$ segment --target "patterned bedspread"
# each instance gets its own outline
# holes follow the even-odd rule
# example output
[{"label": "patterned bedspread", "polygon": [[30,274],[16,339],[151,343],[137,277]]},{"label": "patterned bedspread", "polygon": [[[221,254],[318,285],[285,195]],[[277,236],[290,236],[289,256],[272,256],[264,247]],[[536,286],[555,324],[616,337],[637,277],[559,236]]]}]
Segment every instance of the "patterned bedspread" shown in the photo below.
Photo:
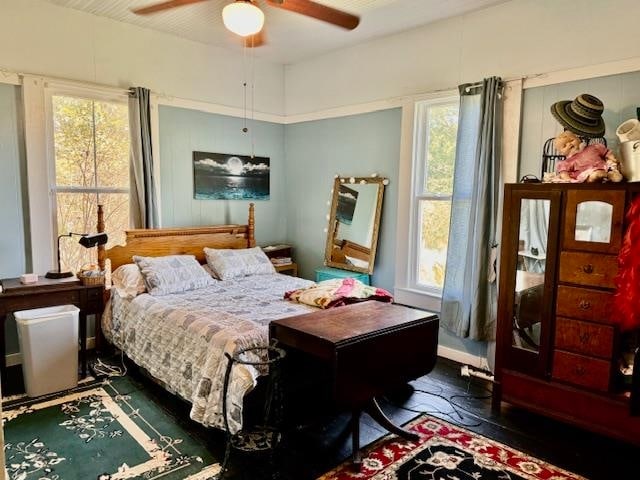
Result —
[{"label": "patterned bedspread", "polygon": [[[284,292],[310,285],[314,282],[279,274],[269,274],[217,282],[212,286],[186,292],[159,296],[144,294],[129,299],[112,288],[111,315],[108,307],[103,318],[103,330],[107,339],[126,353],[128,357],[162,383],[166,389],[193,403],[190,415],[192,419],[207,426],[223,428],[222,407],[223,380],[226,363],[224,352],[232,353],[242,348],[268,344],[268,325],[271,320],[311,312],[315,308],[290,302],[283,299]],[[228,404],[230,429],[235,432],[242,427],[242,407],[244,395],[254,387],[259,374],[254,368],[235,365],[232,373],[229,390]]]}]

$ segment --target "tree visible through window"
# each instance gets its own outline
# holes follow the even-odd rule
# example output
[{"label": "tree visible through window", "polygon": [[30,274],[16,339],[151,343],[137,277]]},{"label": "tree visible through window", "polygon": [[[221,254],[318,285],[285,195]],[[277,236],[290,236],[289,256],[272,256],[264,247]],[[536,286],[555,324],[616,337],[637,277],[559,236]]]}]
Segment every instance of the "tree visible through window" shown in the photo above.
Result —
[{"label": "tree visible through window", "polygon": [[458,101],[420,104],[419,111],[422,116],[420,126],[416,164],[416,171],[421,173],[421,180],[417,186],[415,203],[417,210],[418,232],[417,264],[418,262],[417,283],[430,289],[441,290],[444,284],[451,205],[458,120]]},{"label": "tree visible through window", "polygon": [[[55,201],[57,213],[57,234],[96,232],[97,204],[104,205],[106,230],[109,236],[108,246],[122,242],[125,229],[129,228],[129,152],[130,146],[128,108],[126,103],[53,95],[52,100],[53,124],[53,138],[55,158]],[[86,249],[78,244],[78,237],[61,240],[61,269],[77,272],[83,264],[96,261],[97,249]]]}]

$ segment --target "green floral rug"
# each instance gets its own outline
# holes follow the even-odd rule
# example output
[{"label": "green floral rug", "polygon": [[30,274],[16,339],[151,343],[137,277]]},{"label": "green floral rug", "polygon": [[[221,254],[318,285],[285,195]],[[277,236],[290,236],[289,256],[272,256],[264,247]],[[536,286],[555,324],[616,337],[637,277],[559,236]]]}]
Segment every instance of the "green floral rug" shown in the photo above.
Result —
[{"label": "green floral rug", "polygon": [[201,442],[192,437],[169,415],[149,398],[138,385],[126,377],[89,383],[60,395],[31,400],[17,400],[3,405],[2,417],[4,428],[7,478],[11,480],[105,480],[128,479],[205,480],[214,479],[220,468]]}]

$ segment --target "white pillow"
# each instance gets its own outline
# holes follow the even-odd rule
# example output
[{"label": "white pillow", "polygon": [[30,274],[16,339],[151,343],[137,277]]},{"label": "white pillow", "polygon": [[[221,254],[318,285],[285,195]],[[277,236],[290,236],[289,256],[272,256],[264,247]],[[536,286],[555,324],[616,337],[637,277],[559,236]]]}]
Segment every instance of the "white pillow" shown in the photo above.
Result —
[{"label": "white pillow", "polygon": [[134,256],[133,259],[139,268],[144,280],[148,293],[156,296],[187,291],[212,285],[215,281],[202,267],[193,255],[172,255],[160,257],[148,257]]},{"label": "white pillow", "polygon": [[129,297],[134,297],[146,291],[146,288],[143,277],[140,270],[136,264],[126,264],[120,266],[113,272],[111,276],[113,287],[117,289],[122,296]]},{"label": "white pillow", "polygon": [[221,280],[225,280],[252,275],[267,274],[275,273],[275,268],[269,259],[260,247],[256,247],[245,249],[222,249],[204,248],[204,252],[209,266],[217,278]]}]

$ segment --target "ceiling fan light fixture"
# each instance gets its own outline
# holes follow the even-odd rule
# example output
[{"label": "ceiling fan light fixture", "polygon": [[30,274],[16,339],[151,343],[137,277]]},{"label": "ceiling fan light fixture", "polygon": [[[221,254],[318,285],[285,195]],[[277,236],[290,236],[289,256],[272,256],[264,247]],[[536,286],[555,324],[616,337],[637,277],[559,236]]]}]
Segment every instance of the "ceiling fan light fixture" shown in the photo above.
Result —
[{"label": "ceiling fan light fixture", "polygon": [[256,34],[263,28],[264,22],[264,15],[261,9],[248,0],[235,0],[234,2],[225,6],[222,12],[223,23],[227,29],[236,34],[244,37]]}]

